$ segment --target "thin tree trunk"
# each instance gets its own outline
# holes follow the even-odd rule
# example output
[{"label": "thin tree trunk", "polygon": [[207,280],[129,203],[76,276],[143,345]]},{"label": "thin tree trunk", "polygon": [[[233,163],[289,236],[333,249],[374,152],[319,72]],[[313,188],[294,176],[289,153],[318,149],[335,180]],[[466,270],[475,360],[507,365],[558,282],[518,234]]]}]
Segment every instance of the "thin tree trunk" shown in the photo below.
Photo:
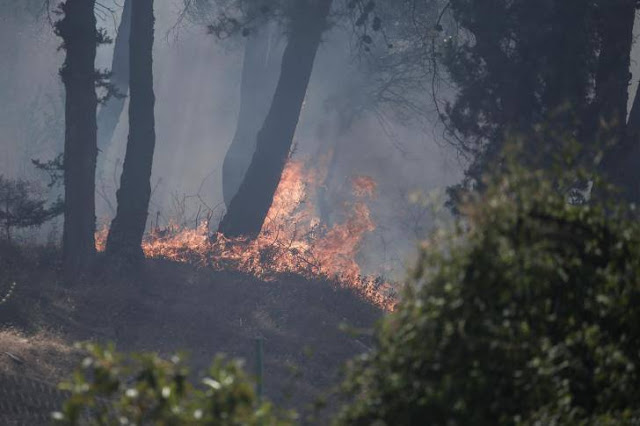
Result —
[{"label": "thin tree trunk", "polygon": [[95,0],[68,0],[61,6],[65,17],[55,25],[57,33],[63,40],[63,46],[66,51],[66,58],[60,72],[66,91],[65,118],[64,174],[65,194],[63,240],[63,262],[64,272],[70,277],[75,277],[90,266],[95,254],[95,197],[95,174],[97,149],[96,136],[96,120],[97,98],[95,90],[95,60],[98,37],[94,12]]},{"label": "thin tree trunk", "polygon": [[154,34],[153,0],[135,0],[132,6],[132,15],[130,45],[130,91],[129,118],[130,130],[119,190],[117,192],[117,213],[112,223],[107,240],[107,253],[135,261],[143,259],[141,244],[146,224],[151,190],[150,182],[155,141],[154,97],[153,86],[152,54]]},{"label": "thin tree trunk", "polygon": [[330,228],[333,224],[332,205],[330,198],[331,192],[333,188],[339,160],[342,156],[342,150],[344,143],[341,143],[340,139],[348,130],[352,124],[354,119],[354,115],[345,113],[342,109],[338,109],[335,113],[338,122],[329,121],[323,125],[330,129],[334,129],[327,135],[325,131],[320,131],[316,136],[321,143],[318,145],[318,149],[315,154],[316,158],[328,157],[326,167],[326,173],[323,180],[319,185],[317,191],[317,203],[320,222]]},{"label": "thin tree trunk", "polygon": [[[561,0],[556,2],[552,16],[552,24],[548,38],[554,42],[548,47],[549,62],[549,76],[542,99],[547,113],[545,120],[545,138],[555,145],[554,139],[563,138],[580,130],[581,122],[585,117],[588,103],[584,101],[586,93],[590,92],[592,83],[584,70],[590,66],[590,54],[593,48],[590,40],[588,27],[592,24],[593,5],[589,2],[582,0]],[[540,150],[537,142],[533,147],[534,152]]]},{"label": "thin tree trunk", "polygon": [[334,179],[335,173],[337,168],[337,164],[339,144],[334,142],[332,149],[324,154],[330,156],[327,166],[327,171],[323,181],[318,187],[317,192],[317,202],[319,218],[322,224],[330,228],[333,224],[332,206],[330,200],[330,193]]},{"label": "thin tree trunk", "polygon": [[222,181],[224,202],[228,206],[238,190],[251,161],[256,145],[257,134],[266,117],[276,86],[282,54],[281,44],[276,33],[278,29],[276,25],[271,25],[257,30],[250,34],[246,41],[244,54],[240,94],[241,100],[236,131],[225,157],[222,170]]},{"label": "thin tree trunk", "polygon": [[[129,87],[129,39],[131,23],[131,6],[132,0],[124,0],[123,11],[114,44],[114,51],[112,60],[110,81],[120,96],[112,96],[100,107],[97,120],[98,126],[98,148],[103,154],[98,158],[103,159],[106,152],[111,144],[115,130],[120,119],[121,114],[124,108],[125,100],[124,96],[127,94]],[[103,160],[99,161],[99,170],[102,172],[104,168]]]},{"label": "thin tree trunk", "polygon": [[220,223],[219,232],[228,237],[244,236],[253,239],[259,234],[271,204],[289,154],[318,48],[327,23],[327,17],[333,0],[308,0],[298,2],[292,20],[288,42],[283,55],[279,80],[269,112],[262,127],[257,136],[256,150],[241,186],[231,202],[227,212]]}]

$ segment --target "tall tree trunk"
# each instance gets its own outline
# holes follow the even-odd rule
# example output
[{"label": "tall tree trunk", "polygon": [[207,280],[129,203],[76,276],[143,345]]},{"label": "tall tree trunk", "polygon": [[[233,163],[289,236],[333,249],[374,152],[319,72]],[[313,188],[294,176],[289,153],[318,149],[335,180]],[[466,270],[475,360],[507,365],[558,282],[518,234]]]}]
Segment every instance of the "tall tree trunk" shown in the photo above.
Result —
[{"label": "tall tree trunk", "polygon": [[582,0],[557,0],[553,9],[551,26],[548,40],[553,40],[552,45],[547,49],[549,58],[547,81],[542,100],[546,110],[545,125],[550,127],[547,131],[550,140],[556,137],[564,138],[568,135],[575,135],[585,114],[586,94],[590,92],[592,87],[589,75],[585,70],[591,66],[590,57],[593,47],[590,37],[589,26],[593,24],[592,19],[594,5],[590,2]]},{"label": "tall tree trunk", "polygon": [[637,176],[636,170],[640,164],[629,164],[629,154],[632,149],[632,144],[638,140],[632,137],[627,138],[627,112],[629,84],[631,76],[629,72],[633,39],[633,28],[635,16],[635,0],[612,0],[602,9],[601,24],[601,47],[596,78],[596,94],[594,102],[595,113],[593,121],[597,126],[596,139],[605,151],[602,167],[605,176],[622,190],[623,197],[631,201],[639,196],[633,188],[637,184],[631,176]]},{"label": "tall tree trunk", "polygon": [[330,194],[337,169],[337,161],[339,157],[339,149],[341,145],[335,137],[334,142],[330,148],[320,155],[328,156],[326,174],[322,182],[318,185],[317,192],[317,203],[319,219],[324,226],[331,227],[333,224],[332,209],[332,204],[330,200]]},{"label": "tall tree trunk", "polygon": [[124,96],[127,94],[129,87],[129,39],[131,24],[131,8],[132,0],[124,0],[123,11],[114,44],[114,50],[111,68],[111,76],[110,80],[114,88],[120,96],[112,96],[100,107],[97,120],[98,126],[98,148],[104,154],[99,157],[99,171],[103,173],[104,165],[103,158],[110,145],[122,112],[124,108],[125,100]]},{"label": "tall tree trunk", "polygon": [[[347,132],[353,123],[356,116],[353,112],[347,112],[343,108],[339,108],[334,111],[333,116],[336,120],[328,119],[326,123],[322,123],[317,129],[316,137],[320,143],[317,150],[314,154],[316,158],[326,161],[326,173],[322,182],[319,182],[317,190],[317,203],[319,218],[322,224],[328,227],[333,225],[331,194],[335,182],[338,166],[338,162],[342,155],[342,149],[345,145],[340,140],[343,135]],[[326,129],[331,129],[327,133]]]},{"label": "tall tree trunk", "polygon": [[233,139],[224,159],[222,173],[222,181],[224,202],[228,207],[241,184],[255,150],[257,134],[266,117],[276,86],[282,54],[281,44],[277,33],[278,29],[276,25],[270,25],[264,28],[260,28],[251,33],[246,41],[244,54],[240,94],[241,100],[236,131]]},{"label": "tall tree trunk", "polygon": [[124,259],[141,260],[143,256],[141,245],[146,223],[151,192],[150,182],[155,141],[154,103],[152,57],[154,34],[153,0],[135,0],[132,5],[132,15],[130,45],[130,65],[129,137],[117,199],[118,203],[116,216],[112,222],[107,241],[107,253]]},{"label": "tall tree trunk", "polygon": [[89,268],[95,254],[95,200],[94,196],[97,147],[96,136],[96,120],[97,98],[95,88],[95,69],[96,45],[98,41],[94,11],[95,0],[67,0],[61,7],[64,14],[63,19],[56,24],[56,31],[63,41],[66,57],[60,72],[66,90],[65,120],[64,173],[65,195],[63,241],[63,267],[67,276],[73,277]]},{"label": "tall tree trunk", "polygon": [[288,158],[316,55],[327,20],[332,0],[299,0],[293,13],[288,41],[283,55],[280,76],[269,112],[262,127],[257,136],[256,150],[241,186],[229,205],[228,209],[219,226],[219,232],[228,237],[244,236],[253,239],[259,234],[271,204],[285,164]]}]

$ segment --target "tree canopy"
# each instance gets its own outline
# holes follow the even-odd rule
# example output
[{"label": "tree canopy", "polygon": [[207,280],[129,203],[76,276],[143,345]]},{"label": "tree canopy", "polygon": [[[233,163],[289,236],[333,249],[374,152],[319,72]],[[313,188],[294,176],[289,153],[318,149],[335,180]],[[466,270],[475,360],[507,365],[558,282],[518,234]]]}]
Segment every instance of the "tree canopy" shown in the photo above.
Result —
[{"label": "tree canopy", "polygon": [[[625,190],[628,200],[637,202],[636,176],[631,173],[621,176],[618,169],[624,156],[636,155],[633,147],[638,144],[636,122],[627,118],[628,91],[631,76],[629,72],[636,4],[636,0],[590,0],[500,1],[453,0],[447,5],[457,31],[447,38],[438,54],[455,91],[454,99],[446,104],[442,117],[455,144],[472,158],[464,185],[468,187],[481,184],[481,175],[496,163],[506,140],[515,136],[529,140],[527,162],[536,167],[550,163],[550,159],[562,149],[560,142],[569,138],[579,140],[582,148],[584,166],[597,170]],[[631,111],[632,118],[640,111]]]}]

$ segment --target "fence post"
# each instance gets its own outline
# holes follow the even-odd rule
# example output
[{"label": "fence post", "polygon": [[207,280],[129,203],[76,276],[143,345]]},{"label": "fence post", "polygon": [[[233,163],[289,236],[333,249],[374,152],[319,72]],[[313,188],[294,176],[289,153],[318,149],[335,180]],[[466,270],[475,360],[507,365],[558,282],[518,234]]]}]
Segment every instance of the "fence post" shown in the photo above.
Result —
[{"label": "fence post", "polygon": [[263,339],[259,337],[260,338],[256,338],[256,373],[257,377],[256,388],[256,392],[259,402],[261,402],[263,397]]}]

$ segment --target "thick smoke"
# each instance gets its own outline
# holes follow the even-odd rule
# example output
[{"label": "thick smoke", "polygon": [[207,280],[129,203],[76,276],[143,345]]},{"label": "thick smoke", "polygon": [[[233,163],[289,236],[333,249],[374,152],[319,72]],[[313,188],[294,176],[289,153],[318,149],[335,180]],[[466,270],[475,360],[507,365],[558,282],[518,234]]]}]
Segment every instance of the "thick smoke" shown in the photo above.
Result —
[{"label": "thick smoke", "polygon": [[[326,36],[319,52],[296,135],[294,157],[306,160],[335,157],[325,162],[331,169],[326,185],[324,219],[330,222],[340,220],[350,196],[350,178],[361,175],[370,176],[378,182],[378,197],[370,203],[377,229],[367,237],[359,259],[366,272],[398,275],[419,239],[426,235],[432,220],[429,209],[410,201],[412,194],[426,194],[456,182],[460,176],[460,165],[454,154],[440,138],[441,128],[425,126],[424,121],[400,119],[383,107],[368,108],[366,97],[366,77],[352,44],[352,34],[345,28],[335,27]],[[218,40],[204,28],[180,19],[180,5],[158,1],[154,61],[157,139],[153,170],[149,226],[165,226],[171,219],[190,227],[203,218],[203,210],[213,209],[212,230],[223,211],[221,180],[222,161],[233,136],[238,112],[242,61],[242,40]],[[63,149],[63,93],[57,72],[63,57],[56,49],[59,44],[45,16],[18,21],[13,18],[2,19],[0,54],[12,61],[3,61],[0,79],[3,103],[0,118],[0,172],[9,176],[44,177],[31,166],[30,158],[51,159]],[[112,145],[102,153],[105,167],[98,175],[97,213],[99,226],[109,223],[115,211],[115,194],[125,150],[128,129],[126,104]],[[113,37],[122,7],[114,4],[113,13],[101,11],[99,22]],[[99,48],[96,67],[109,68],[113,46]]]}]

